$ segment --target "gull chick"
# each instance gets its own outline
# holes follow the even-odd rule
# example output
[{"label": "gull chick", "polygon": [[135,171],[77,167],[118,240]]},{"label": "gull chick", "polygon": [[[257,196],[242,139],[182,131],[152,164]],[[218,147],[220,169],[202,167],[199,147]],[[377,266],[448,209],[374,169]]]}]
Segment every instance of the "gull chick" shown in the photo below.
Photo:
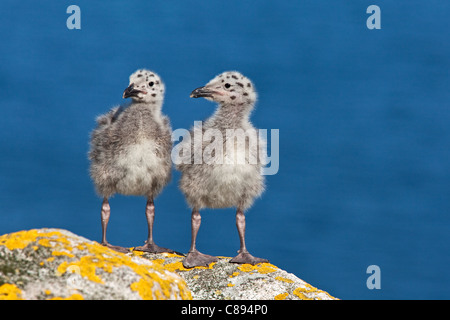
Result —
[{"label": "gull chick", "polygon": [[[236,208],[236,224],[240,241],[240,249],[237,256],[229,261],[233,263],[243,263],[256,264],[262,262],[268,262],[268,260],[252,256],[247,250],[245,242],[245,228],[246,224],[244,212],[253,204],[255,198],[261,195],[264,189],[264,178],[261,174],[261,157],[258,157],[258,145],[251,146],[247,143],[239,143],[234,140],[232,148],[227,149],[227,138],[226,131],[231,130],[241,130],[241,132],[257,132],[249,120],[250,114],[257,99],[257,94],[251,81],[240,73],[235,71],[221,73],[204,86],[193,90],[190,96],[194,98],[202,97],[219,104],[214,114],[203,123],[201,129],[204,134],[209,130],[221,133],[223,152],[222,161],[214,161],[210,163],[195,163],[194,159],[189,163],[184,162],[177,165],[177,169],[181,171],[180,188],[192,210],[191,223],[192,238],[190,250],[183,262],[184,267],[206,266],[210,263],[217,261],[216,257],[200,253],[196,248],[196,238],[200,227],[201,217],[199,210],[206,208],[223,208],[232,207]],[[208,147],[203,138],[197,142],[194,134],[194,140],[184,140],[179,143],[190,143],[190,147],[193,151],[192,158],[197,151],[204,157]],[[242,162],[235,161],[239,158],[246,160]],[[248,161],[252,158],[258,161]]]},{"label": "gull chick", "polygon": [[129,79],[129,85],[123,93],[123,98],[132,98],[131,104],[113,108],[107,113],[97,118],[97,127],[92,131],[89,155],[90,162],[90,174],[99,195],[103,197],[101,212],[102,238],[102,244],[120,252],[128,252],[126,248],[110,245],[106,239],[106,232],[110,214],[109,198],[116,193],[127,195],[145,196],[147,198],[146,213],[148,228],[148,237],[144,246],[135,248],[135,250],[151,252],[174,252],[171,250],[157,246],[153,240],[153,228],[155,212],[154,199],[170,181],[171,175],[171,161],[170,154],[172,146],[170,121],[161,111],[164,99],[165,87],[160,77],[154,72],[142,69],[133,73]]}]

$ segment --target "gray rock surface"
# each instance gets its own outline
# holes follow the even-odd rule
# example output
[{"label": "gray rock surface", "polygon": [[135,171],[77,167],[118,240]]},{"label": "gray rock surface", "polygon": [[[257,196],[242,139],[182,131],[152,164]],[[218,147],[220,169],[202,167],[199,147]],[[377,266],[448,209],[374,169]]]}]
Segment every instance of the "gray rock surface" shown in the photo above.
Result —
[{"label": "gray rock surface", "polygon": [[151,254],[145,253],[141,256],[155,262],[160,263],[166,268],[177,273],[186,281],[187,285],[191,291],[194,300],[201,300],[205,299],[212,300],[287,300],[332,300],[336,299],[326,292],[318,289],[305,282],[294,275],[283,270],[269,263],[262,263],[255,266],[247,264],[241,265],[229,263],[230,257],[219,257],[218,263],[212,263],[207,267],[198,267],[190,269],[184,268],[182,264],[183,257],[175,255],[165,254]]}]

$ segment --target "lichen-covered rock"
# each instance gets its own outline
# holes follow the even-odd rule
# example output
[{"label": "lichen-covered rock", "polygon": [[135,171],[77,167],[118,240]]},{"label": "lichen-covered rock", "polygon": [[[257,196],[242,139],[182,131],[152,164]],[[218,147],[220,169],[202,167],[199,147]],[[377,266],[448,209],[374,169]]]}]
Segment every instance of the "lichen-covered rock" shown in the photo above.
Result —
[{"label": "lichen-covered rock", "polygon": [[119,253],[68,231],[59,229],[34,229],[0,236],[0,299],[129,299],[168,299],[223,300],[227,299],[236,300],[244,299],[251,300],[287,300],[336,299],[327,293],[314,287],[295,276],[269,263],[262,263],[255,266],[247,264],[240,265],[229,263],[230,258],[220,257],[217,263],[211,263],[208,267],[184,268],[182,264],[183,256],[168,253],[152,254],[135,251],[128,254]]},{"label": "lichen-covered rock", "polygon": [[128,255],[116,252],[97,243],[61,229],[34,229],[0,236],[0,299],[192,299],[191,294],[184,280],[178,275],[159,264],[132,254]]},{"label": "lichen-covered rock", "polygon": [[161,265],[170,270],[176,272],[184,278],[192,294],[194,300],[201,300],[205,299],[216,300],[275,300],[332,300],[336,299],[327,293],[312,286],[294,275],[283,270],[269,263],[261,263],[255,266],[247,264],[240,265],[229,263],[230,257],[219,257],[218,263],[212,263],[207,267],[197,267],[190,269],[183,268],[182,261],[184,257],[175,255],[160,254],[138,253],[141,256]]}]

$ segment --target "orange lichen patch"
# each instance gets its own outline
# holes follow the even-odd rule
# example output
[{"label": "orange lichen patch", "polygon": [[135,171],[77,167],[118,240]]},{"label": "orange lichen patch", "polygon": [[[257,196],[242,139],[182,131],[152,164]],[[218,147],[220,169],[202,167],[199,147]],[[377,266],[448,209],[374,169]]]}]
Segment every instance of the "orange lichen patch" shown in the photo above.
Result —
[{"label": "orange lichen patch", "polygon": [[[47,247],[52,247],[55,245],[61,246],[66,250],[71,251],[72,247],[70,242],[65,236],[58,232],[52,232],[53,235],[49,235],[44,238],[39,239],[38,242],[39,245]],[[47,234],[51,234],[49,233],[39,233],[42,235]],[[56,238],[53,236],[57,236]]]},{"label": "orange lichen patch", "polygon": [[289,283],[293,283],[294,281],[290,279],[285,278],[278,276],[276,277],[275,278],[275,279],[281,281]]},{"label": "orange lichen patch", "polygon": [[170,263],[165,265],[165,268],[173,272],[176,271],[181,271],[188,270],[190,269],[185,269],[182,264],[182,262],[173,262],[175,263]]},{"label": "orange lichen patch", "polygon": [[135,255],[140,256],[144,255],[145,252],[143,251],[134,250],[134,246],[133,248],[130,248],[130,251]]},{"label": "orange lichen patch", "polygon": [[289,294],[290,293],[285,292],[287,293],[283,293],[275,296],[274,299],[277,300],[285,300],[286,298]]},{"label": "orange lichen patch", "polygon": [[229,287],[235,286],[235,284],[229,283],[226,285]]},{"label": "orange lichen patch", "polygon": [[170,258],[174,257],[178,257],[183,258],[183,257],[184,256],[173,253],[163,253],[164,256]]},{"label": "orange lichen patch", "polygon": [[82,257],[77,261],[69,262],[65,261],[58,266],[57,273],[62,276],[71,266],[77,267],[81,276],[85,277],[91,281],[99,283],[104,283],[102,279],[96,274],[96,268],[100,268],[105,271],[111,273],[114,266],[119,266],[124,264],[128,264],[132,261],[128,256],[120,254],[103,246],[89,244],[85,244],[90,254]]},{"label": "orange lichen patch", "polygon": [[239,272],[232,272],[234,273],[229,276],[231,278],[239,275],[241,273]]},{"label": "orange lichen patch", "polygon": [[73,258],[74,256],[73,254],[63,251],[53,251],[52,254],[54,256],[69,256],[67,257]]},{"label": "orange lichen patch", "polygon": [[129,267],[142,278],[140,280],[131,284],[130,287],[133,291],[137,291],[142,299],[166,299],[170,298],[171,283],[175,282],[179,289],[182,299],[192,299],[191,294],[184,282],[179,281],[174,277],[167,275],[162,265],[154,263],[150,266],[138,264],[132,261],[131,257],[112,250],[104,246],[96,244],[90,244],[86,243],[85,245],[90,254],[82,257],[77,261],[61,263],[57,270],[58,274],[64,274],[71,266],[75,266],[79,268],[79,274],[84,277],[92,281],[100,283],[104,283],[103,279],[96,273],[97,268],[101,269],[107,272],[111,273],[115,267],[125,266]]},{"label": "orange lichen patch", "polygon": [[162,265],[163,264],[165,260],[163,259],[155,259],[151,261],[154,263],[156,263]]},{"label": "orange lichen patch", "polygon": [[237,267],[240,271],[246,272],[250,272],[256,268],[252,265],[248,264],[242,264]]},{"label": "orange lichen patch", "polygon": [[96,274],[96,267],[102,267],[100,268],[107,267],[101,262],[90,256],[86,256],[81,258],[79,261],[73,262],[69,262],[65,261],[58,266],[57,270],[57,274],[60,275],[64,274],[68,270],[71,272],[76,269],[73,267],[75,267],[79,270],[79,274],[91,281],[99,283],[104,283],[102,279]]},{"label": "orange lichen patch", "polygon": [[293,291],[293,294],[299,297],[300,299],[305,300],[314,300],[314,299],[307,296],[303,293],[304,288],[299,288],[301,287],[297,288]]},{"label": "orange lichen patch", "polygon": [[254,266],[250,264],[243,264],[237,267],[240,271],[247,272],[258,272],[262,274],[265,274],[277,271],[278,269],[277,267],[269,263],[260,263]]},{"label": "orange lichen patch", "polygon": [[314,287],[307,283],[304,284],[305,288],[296,288],[303,291],[304,292],[314,292],[318,290],[316,287]]},{"label": "orange lichen patch", "polygon": [[[59,243],[67,250],[71,251],[70,243],[61,232],[56,231],[44,232],[40,232],[36,229],[31,229],[33,230],[14,232],[16,233],[7,234],[0,236],[0,245],[6,246],[10,250],[19,249],[23,249],[31,243],[35,243],[36,242],[40,245],[46,247],[52,247],[52,243]],[[36,244],[32,247],[36,250]]]},{"label": "orange lichen patch", "polygon": [[83,244],[80,244],[74,247],[77,249],[80,250],[85,250],[86,248],[87,247]]},{"label": "orange lichen patch", "polygon": [[137,282],[132,283],[130,286],[131,289],[138,292],[142,299],[146,300],[153,299],[166,299],[170,298],[170,283],[166,281],[160,281],[162,274],[155,272],[149,272],[148,268],[142,265],[136,265],[131,267],[135,272],[141,276],[141,279]]},{"label": "orange lichen patch", "polygon": [[153,286],[147,281],[146,281],[142,278],[137,282],[135,282],[130,285],[130,287],[133,291],[137,291],[141,297],[145,300],[148,300],[153,299]]},{"label": "orange lichen patch", "polygon": [[10,234],[7,234],[0,236],[0,245],[5,246],[10,250],[18,249],[22,249],[26,247],[29,243],[36,241],[36,240],[39,235],[37,230],[32,230],[28,231],[22,231]]},{"label": "orange lichen patch", "polygon": [[[0,236],[0,246],[5,246],[10,250],[23,249],[30,245],[36,250],[36,247],[50,247],[52,256],[41,262],[41,266],[47,262],[60,261],[55,271],[60,276],[66,273],[74,272],[91,281],[103,284],[106,279],[102,279],[102,272],[112,273],[115,268],[130,267],[141,279],[129,285],[131,289],[138,292],[143,299],[170,299],[174,298],[193,299],[185,282],[175,274],[171,274],[162,264],[162,260],[155,263],[143,264],[136,263],[133,259],[137,259],[110,249],[97,243],[82,242],[68,235],[58,231],[33,229],[28,231],[22,231]],[[0,298],[19,298],[21,291],[13,285],[3,285]],[[83,298],[80,294],[76,294],[64,299],[74,299]],[[75,250],[83,251],[82,255]]]},{"label": "orange lichen patch", "polygon": [[22,300],[21,293],[21,291],[16,285],[12,284],[3,284],[0,288],[0,300]]},{"label": "orange lichen patch", "polygon": [[[317,288],[305,283],[304,287],[300,287],[296,288],[293,292],[293,294],[297,296],[303,300],[311,300],[315,299],[310,297],[310,293],[314,293],[314,296],[316,296],[320,293],[322,293],[328,296],[328,297],[332,299],[337,299],[330,295],[326,292],[322,290],[317,289]],[[318,299],[320,299],[321,298],[316,298]]]}]

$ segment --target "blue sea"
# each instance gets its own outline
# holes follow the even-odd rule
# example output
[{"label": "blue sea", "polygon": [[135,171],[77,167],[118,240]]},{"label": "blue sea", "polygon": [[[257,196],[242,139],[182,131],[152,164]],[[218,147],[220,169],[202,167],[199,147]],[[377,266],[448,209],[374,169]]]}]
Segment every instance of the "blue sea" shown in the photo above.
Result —
[{"label": "blue sea", "polygon": [[[274,264],[338,298],[345,299],[450,299],[450,49],[450,3],[436,0],[388,1],[309,1],[123,1],[22,1],[2,0],[0,14],[0,234],[41,227],[63,228],[93,240],[101,241],[100,209],[102,200],[96,194],[88,173],[89,134],[95,125],[95,118],[113,106],[126,102],[121,98],[130,74],[139,68],[148,68],[160,74],[166,85],[166,97],[163,111],[170,117],[173,128],[190,128],[195,121],[207,118],[216,108],[210,101],[189,98],[189,93],[223,71],[236,69],[252,79],[260,95],[251,120],[258,129],[279,129],[279,169],[276,175],[267,176],[267,190],[247,213],[247,247],[255,256],[267,258]],[[190,243],[190,211],[177,185],[180,175],[174,170],[172,181],[156,200],[155,240],[157,244],[187,253]],[[112,197],[108,240],[113,244],[127,246],[142,245],[147,236],[144,197]],[[204,253],[234,257],[239,246],[234,209],[203,210],[197,246]],[[372,3],[380,7],[381,29],[368,29],[366,22],[371,15],[365,11]],[[74,4],[80,7],[80,29],[67,29],[67,7]],[[379,267],[379,289],[369,289],[367,268],[373,264]]]}]

